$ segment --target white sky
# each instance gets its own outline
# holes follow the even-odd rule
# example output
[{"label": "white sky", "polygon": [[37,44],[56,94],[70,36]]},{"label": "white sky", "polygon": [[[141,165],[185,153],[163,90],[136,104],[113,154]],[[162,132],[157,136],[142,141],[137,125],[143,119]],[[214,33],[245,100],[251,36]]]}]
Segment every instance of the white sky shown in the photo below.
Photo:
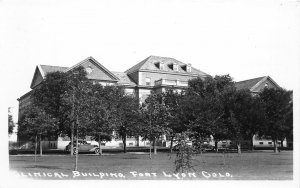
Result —
[{"label": "white sky", "polygon": [[[0,0],[0,52],[1,72],[4,94],[1,98],[2,109],[6,119],[7,107],[12,107],[14,119],[17,122],[18,103],[16,99],[30,90],[30,85],[36,65],[41,64],[63,66],[71,66],[88,57],[92,56],[111,71],[124,71],[150,55],[172,57],[186,63],[190,63],[195,67],[211,75],[222,74],[229,74],[237,81],[268,75],[272,77],[279,85],[287,89],[296,91],[293,96],[298,96],[300,51],[300,0],[250,0],[246,1],[230,0],[132,0],[81,1],[55,0],[25,0]],[[5,122],[3,124],[4,132],[4,137],[7,137]],[[1,149],[3,144],[7,148],[7,142],[1,142]],[[299,122],[298,115],[295,120]],[[294,113],[300,113],[298,109]]]},{"label": "white sky", "polygon": [[9,82],[7,90],[9,93],[5,99],[9,106],[13,107],[14,120],[17,120],[18,103],[16,99],[30,90],[30,85],[36,65],[41,64],[63,66],[71,66],[91,55],[107,68],[113,71],[124,71],[150,55],[172,57],[186,63],[190,63],[195,67],[211,75],[222,74],[229,74],[237,81],[268,75],[272,77],[279,85],[287,89],[293,89],[299,80],[300,44],[299,46],[300,20],[300,3],[296,1],[220,1],[175,0],[145,1],[138,0],[114,1],[39,1],[35,0],[29,1],[0,0],[1,41],[0,51],[2,70]]}]

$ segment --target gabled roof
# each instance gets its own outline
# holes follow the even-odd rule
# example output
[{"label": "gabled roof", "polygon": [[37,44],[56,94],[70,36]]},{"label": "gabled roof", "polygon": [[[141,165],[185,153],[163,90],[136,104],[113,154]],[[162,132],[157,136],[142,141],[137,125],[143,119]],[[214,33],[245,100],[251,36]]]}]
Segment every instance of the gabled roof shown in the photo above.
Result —
[{"label": "gabled roof", "polygon": [[45,79],[46,74],[48,74],[50,72],[63,71],[67,69],[67,67],[52,66],[46,65],[37,65],[35,71],[30,87],[31,88],[35,87],[36,86],[40,83],[41,83],[43,79]]},{"label": "gabled roof", "polygon": [[268,76],[263,76],[265,77],[260,77],[251,79],[238,82],[235,83],[235,85],[237,89],[238,90],[247,89],[251,91],[255,91],[256,88],[260,86],[260,84],[266,81],[267,80],[268,80],[272,83],[277,87],[279,88],[280,87],[272,78]]},{"label": "gabled roof", "polygon": [[261,80],[265,77],[257,77],[259,78],[255,78],[251,79],[238,82],[235,83],[235,85],[237,89],[238,90],[247,89],[251,90],[251,88],[255,85]]},{"label": "gabled roof", "polygon": [[60,72],[66,72],[71,70],[89,61],[99,68],[104,71],[104,73],[108,75],[109,77],[106,76],[107,78],[104,78],[105,76],[97,75],[92,78],[93,79],[104,80],[111,79],[116,82],[119,81],[119,78],[111,72],[98,62],[92,57],[89,57],[71,67],[49,66],[51,65],[37,65],[33,78],[31,83],[30,88],[34,88],[37,85],[42,82],[42,81],[48,73],[59,71]]},{"label": "gabled roof", "polygon": [[[138,71],[145,70],[152,71],[167,72],[193,74],[197,74],[203,76],[208,76],[208,74],[201,71],[192,67],[192,69],[191,73],[189,73],[182,69],[182,66],[186,66],[187,64],[181,62],[173,58],[165,57],[154,56],[150,56],[148,57],[139,63],[135,65],[129,69],[124,72],[129,74]],[[170,68],[169,66],[174,63],[179,64],[178,71],[176,71]],[[160,70],[155,64],[160,62],[164,63],[164,70]]]},{"label": "gabled roof", "polygon": [[119,81],[117,83],[121,85],[125,85],[136,86],[136,84],[126,73],[122,72],[111,72],[118,77]]},{"label": "gabled roof", "polygon": [[101,68],[103,70],[110,76],[114,79],[117,80],[118,80],[118,77],[117,77],[111,72],[102,65],[92,57],[91,56],[87,58],[71,67],[65,70],[65,72],[69,71],[83,64],[83,63],[87,63],[85,62],[89,61],[95,64]]},{"label": "gabled roof", "polygon": [[40,65],[40,69],[43,76],[44,78],[46,74],[52,72],[57,72],[55,71],[63,72],[69,68],[67,67],[54,66],[44,65]]}]

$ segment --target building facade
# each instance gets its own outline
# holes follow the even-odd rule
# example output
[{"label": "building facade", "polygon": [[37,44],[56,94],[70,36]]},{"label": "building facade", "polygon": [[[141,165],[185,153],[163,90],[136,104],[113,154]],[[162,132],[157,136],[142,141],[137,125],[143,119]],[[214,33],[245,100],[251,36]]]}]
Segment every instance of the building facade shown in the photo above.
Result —
[{"label": "building facade", "polygon": [[[115,72],[109,70],[92,57],[89,57],[71,67],[64,67],[44,65],[37,65],[30,87],[32,90],[25,94],[18,99],[19,103],[19,118],[21,117],[24,110],[31,105],[32,102],[30,97],[33,90],[37,88],[42,82],[48,73],[59,71],[64,72],[70,71],[79,66],[84,67],[87,73],[87,78],[94,83],[99,83],[104,86],[109,85],[115,85],[124,86],[126,94],[132,94],[138,97],[139,101],[143,102],[151,92],[162,93],[169,87],[180,90],[188,85],[188,80],[199,77],[204,78],[211,75],[209,75],[191,66],[191,64],[187,64],[179,61],[173,58],[154,56],[150,56],[145,59],[124,72]],[[52,141],[44,141],[43,145],[44,149],[50,148],[53,149],[64,149],[71,139],[59,137],[58,140]],[[149,144],[149,142],[134,138],[127,138],[127,146],[145,146]],[[105,142],[104,146],[116,147],[123,144],[121,140],[115,139],[110,142]]]},{"label": "building facade", "polygon": [[[19,103],[19,118],[20,118],[24,110],[31,105],[31,92],[35,89],[42,83],[48,73],[59,71],[64,72],[70,71],[79,66],[84,67],[87,73],[87,78],[94,83],[99,83],[104,86],[109,85],[115,85],[124,86],[126,93],[135,95],[139,100],[139,102],[143,102],[151,92],[160,93],[171,87],[175,89],[180,90],[188,86],[188,80],[199,77],[203,78],[210,76],[210,75],[199,70],[186,63],[181,62],[173,58],[154,56],[150,56],[148,57],[124,72],[115,72],[109,70],[92,57],[89,57],[71,67],[64,67],[44,65],[37,65],[33,77],[30,87],[32,90],[25,94],[18,99]],[[273,88],[278,88],[280,87],[273,79],[268,76],[262,77],[237,82],[235,83],[237,90],[245,89],[250,90],[254,95],[258,93],[266,87]],[[43,141],[43,149],[64,149],[66,145],[70,142],[70,138],[66,137],[59,137],[58,140],[50,141]],[[271,147],[273,143],[268,139],[262,139],[255,136],[253,138],[253,143],[255,147]],[[149,145],[149,141],[144,141],[140,138],[127,138],[127,146],[145,146]],[[114,139],[110,142],[102,142],[103,146],[112,147],[122,146],[122,141],[118,139]],[[222,146],[226,145],[229,141],[220,141],[218,145]],[[92,142],[88,136],[85,140]],[[286,141],[282,144],[286,147]]]}]

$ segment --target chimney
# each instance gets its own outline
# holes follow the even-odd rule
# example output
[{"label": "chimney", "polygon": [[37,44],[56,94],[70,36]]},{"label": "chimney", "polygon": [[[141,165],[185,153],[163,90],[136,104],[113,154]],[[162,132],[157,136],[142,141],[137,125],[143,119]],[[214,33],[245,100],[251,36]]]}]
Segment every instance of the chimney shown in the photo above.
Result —
[{"label": "chimney", "polygon": [[191,72],[191,64],[189,64],[191,63],[187,64],[187,70],[185,71],[190,72]]},{"label": "chimney", "polygon": [[159,68],[160,70],[164,70],[164,63],[162,62],[159,63]]}]

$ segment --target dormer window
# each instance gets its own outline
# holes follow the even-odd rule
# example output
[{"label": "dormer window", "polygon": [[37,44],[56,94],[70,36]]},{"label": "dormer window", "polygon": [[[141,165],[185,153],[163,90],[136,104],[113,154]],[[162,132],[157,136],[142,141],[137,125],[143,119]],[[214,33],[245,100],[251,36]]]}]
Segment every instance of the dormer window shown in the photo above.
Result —
[{"label": "dormer window", "polygon": [[182,69],[187,72],[191,72],[191,64],[186,64],[188,65],[184,65],[183,64]]},{"label": "dormer window", "polygon": [[162,62],[158,62],[154,64],[156,65],[155,66],[161,70],[164,70],[164,63]]},{"label": "dormer window", "polygon": [[178,71],[178,64],[176,63],[172,63],[168,65],[171,70]]}]

